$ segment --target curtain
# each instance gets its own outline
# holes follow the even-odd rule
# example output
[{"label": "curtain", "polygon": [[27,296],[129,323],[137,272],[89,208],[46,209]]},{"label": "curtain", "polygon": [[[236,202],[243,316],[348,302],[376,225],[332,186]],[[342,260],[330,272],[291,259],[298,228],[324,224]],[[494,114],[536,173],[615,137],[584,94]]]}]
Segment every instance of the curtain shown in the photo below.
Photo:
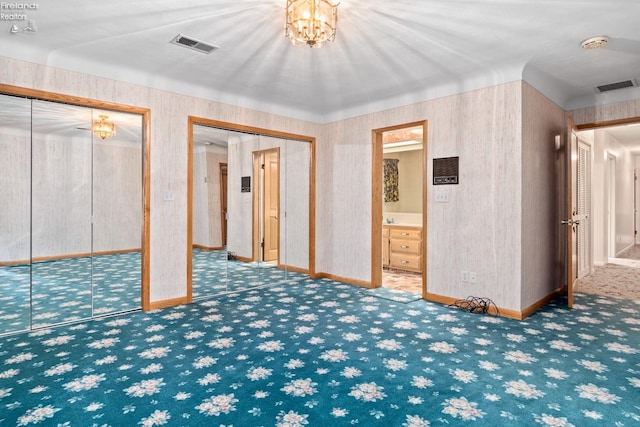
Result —
[{"label": "curtain", "polygon": [[395,202],[399,201],[399,190],[398,186],[399,184],[398,159],[383,159],[383,173],[384,195],[384,202]]}]

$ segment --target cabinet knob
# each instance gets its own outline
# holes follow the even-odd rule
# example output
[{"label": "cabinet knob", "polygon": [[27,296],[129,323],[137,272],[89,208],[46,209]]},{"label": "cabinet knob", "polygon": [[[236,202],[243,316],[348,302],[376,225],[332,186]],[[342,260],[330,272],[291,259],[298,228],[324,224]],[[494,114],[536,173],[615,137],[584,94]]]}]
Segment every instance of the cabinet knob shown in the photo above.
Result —
[{"label": "cabinet knob", "polygon": [[407,245],[401,245],[401,248],[406,249],[410,247]]}]

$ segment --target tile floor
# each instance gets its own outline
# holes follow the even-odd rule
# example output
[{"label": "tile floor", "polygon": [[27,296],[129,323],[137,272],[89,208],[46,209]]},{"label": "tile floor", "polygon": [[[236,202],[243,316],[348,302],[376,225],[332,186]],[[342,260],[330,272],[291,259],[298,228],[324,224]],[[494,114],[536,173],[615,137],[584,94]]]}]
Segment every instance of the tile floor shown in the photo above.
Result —
[{"label": "tile floor", "polygon": [[401,270],[387,269],[383,269],[383,287],[391,289],[401,290],[407,292],[422,293],[422,273],[415,273]]}]

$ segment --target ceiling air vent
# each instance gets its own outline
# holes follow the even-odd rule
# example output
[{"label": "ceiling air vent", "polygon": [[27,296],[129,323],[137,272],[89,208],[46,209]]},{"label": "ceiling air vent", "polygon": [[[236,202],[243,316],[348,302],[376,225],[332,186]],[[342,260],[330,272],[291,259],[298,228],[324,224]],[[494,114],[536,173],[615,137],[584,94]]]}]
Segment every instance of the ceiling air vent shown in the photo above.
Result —
[{"label": "ceiling air vent", "polygon": [[219,47],[197,40],[193,38],[179,34],[171,40],[171,43],[181,46],[189,48],[203,53],[208,54],[218,49]]},{"label": "ceiling air vent", "polygon": [[598,92],[602,93],[614,90],[621,89],[638,86],[638,85],[635,79],[627,80],[608,84],[597,86],[596,88]]}]

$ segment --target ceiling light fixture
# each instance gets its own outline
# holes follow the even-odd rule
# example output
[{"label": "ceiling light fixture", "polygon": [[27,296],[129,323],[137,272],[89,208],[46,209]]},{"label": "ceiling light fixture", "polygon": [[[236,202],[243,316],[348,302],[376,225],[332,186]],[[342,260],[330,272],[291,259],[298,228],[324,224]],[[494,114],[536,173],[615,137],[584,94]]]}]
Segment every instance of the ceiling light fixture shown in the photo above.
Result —
[{"label": "ceiling light fixture", "polygon": [[597,37],[592,37],[581,42],[581,48],[588,50],[597,49],[605,47],[609,43],[609,38],[606,36],[595,36]]},{"label": "ceiling light fixture", "polygon": [[109,117],[105,115],[99,115],[100,120],[94,122],[92,130],[96,134],[102,139],[110,138],[116,135],[116,128],[114,123],[105,120]]},{"label": "ceiling light fixture", "polygon": [[334,4],[327,0],[287,0],[285,35],[290,38],[291,42],[295,45],[305,44],[312,48],[320,48],[328,41],[334,41],[337,28],[337,8],[339,3]]}]

